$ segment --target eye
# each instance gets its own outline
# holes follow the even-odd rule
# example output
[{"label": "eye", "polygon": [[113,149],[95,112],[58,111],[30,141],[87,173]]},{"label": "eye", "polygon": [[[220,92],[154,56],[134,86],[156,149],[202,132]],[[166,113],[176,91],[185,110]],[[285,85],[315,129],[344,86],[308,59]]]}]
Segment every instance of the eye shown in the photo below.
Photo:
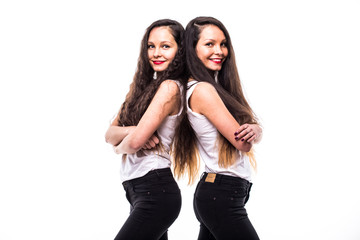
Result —
[{"label": "eye", "polygon": [[224,43],[221,43],[222,48],[223,47],[227,47],[227,43],[226,42],[222,42]]},{"label": "eye", "polygon": [[161,46],[165,49],[167,49],[171,47],[168,45],[165,45]]},{"label": "eye", "polygon": [[153,49],[154,47],[154,45],[150,44],[148,44],[148,49]]},{"label": "eye", "polygon": [[210,43],[206,43],[205,46],[212,47],[213,45],[213,43],[209,42]]}]

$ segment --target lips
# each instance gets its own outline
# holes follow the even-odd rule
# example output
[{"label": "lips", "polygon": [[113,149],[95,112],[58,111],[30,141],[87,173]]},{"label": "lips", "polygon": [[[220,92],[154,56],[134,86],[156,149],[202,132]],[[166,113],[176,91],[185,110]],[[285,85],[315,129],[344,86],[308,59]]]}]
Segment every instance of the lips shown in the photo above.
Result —
[{"label": "lips", "polygon": [[209,60],[217,64],[221,64],[222,63],[222,59],[220,58],[213,58],[215,59],[211,59]]},{"label": "lips", "polygon": [[160,65],[164,63],[166,61],[154,61],[152,62],[156,65]]}]

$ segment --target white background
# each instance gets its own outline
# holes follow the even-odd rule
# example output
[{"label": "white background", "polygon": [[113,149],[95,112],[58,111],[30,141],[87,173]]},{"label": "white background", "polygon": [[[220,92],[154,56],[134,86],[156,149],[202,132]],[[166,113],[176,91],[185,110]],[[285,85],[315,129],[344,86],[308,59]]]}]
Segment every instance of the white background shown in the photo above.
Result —
[{"label": "white background", "polygon": [[[184,26],[196,16],[214,16],[224,23],[231,35],[241,78],[248,100],[264,126],[264,138],[257,148],[258,171],[247,207],[249,216],[261,239],[272,240],[322,239],[333,240],[360,240],[359,151],[359,83],[360,51],[359,43],[360,1],[225,1],[125,1],[72,0],[54,1],[27,1],[5,0],[0,3],[0,174],[0,240],[32,239],[37,240],[112,240],[130,211],[119,177],[120,159],[104,141],[104,134],[110,121],[122,103],[135,71],[141,40],[147,26],[157,19],[168,18],[179,20]],[[192,209],[193,186],[189,187],[180,180],[183,202],[181,214],[168,232],[171,240],[196,239],[199,226]]]}]

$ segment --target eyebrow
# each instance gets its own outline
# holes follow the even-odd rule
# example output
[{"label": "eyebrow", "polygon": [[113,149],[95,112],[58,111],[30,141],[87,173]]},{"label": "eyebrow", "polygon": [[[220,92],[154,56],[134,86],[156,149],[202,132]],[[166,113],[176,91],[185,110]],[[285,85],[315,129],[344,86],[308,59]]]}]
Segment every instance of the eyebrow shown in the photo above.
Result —
[{"label": "eyebrow", "polygon": [[[168,41],[161,41],[160,44],[166,43],[173,44],[172,42]],[[148,43],[154,43],[152,41],[148,41]]]},{"label": "eyebrow", "polygon": [[[214,39],[205,39],[202,41],[217,41]],[[221,41],[221,42],[226,41],[227,41],[226,38],[222,40]]]}]

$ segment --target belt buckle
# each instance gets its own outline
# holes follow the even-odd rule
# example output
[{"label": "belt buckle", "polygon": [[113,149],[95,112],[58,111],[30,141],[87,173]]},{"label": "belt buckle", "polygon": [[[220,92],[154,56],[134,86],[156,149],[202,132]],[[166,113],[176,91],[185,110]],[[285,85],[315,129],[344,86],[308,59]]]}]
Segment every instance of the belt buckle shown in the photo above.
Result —
[{"label": "belt buckle", "polygon": [[208,173],[206,178],[205,181],[206,182],[214,183],[216,177],[216,173]]}]

